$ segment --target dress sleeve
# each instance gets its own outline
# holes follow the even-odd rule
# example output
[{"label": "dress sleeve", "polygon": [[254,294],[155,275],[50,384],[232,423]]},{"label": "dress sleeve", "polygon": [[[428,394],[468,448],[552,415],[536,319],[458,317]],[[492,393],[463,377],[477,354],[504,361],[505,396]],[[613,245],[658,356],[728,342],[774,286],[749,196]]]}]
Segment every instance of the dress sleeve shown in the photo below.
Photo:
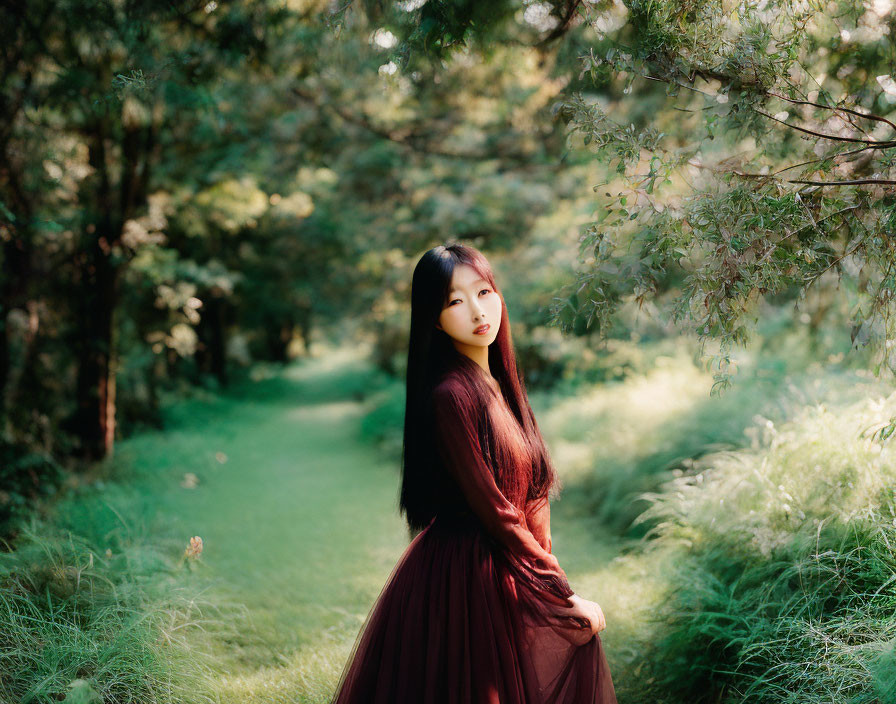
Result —
[{"label": "dress sleeve", "polygon": [[552,552],[552,543],[550,525],[550,505],[547,493],[540,498],[528,501],[526,505],[526,520],[529,528],[533,535],[544,550],[550,553]]},{"label": "dress sleeve", "polygon": [[480,444],[477,426],[479,406],[466,388],[457,383],[442,383],[433,391],[433,403],[437,443],[447,468],[457,483],[471,508],[487,531],[529,570],[531,578],[548,591],[564,599],[573,594],[566,575],[556,559],[531,532],[526,520],[526,513],[508,500],[497,485],[492,472],[485,460]]}]

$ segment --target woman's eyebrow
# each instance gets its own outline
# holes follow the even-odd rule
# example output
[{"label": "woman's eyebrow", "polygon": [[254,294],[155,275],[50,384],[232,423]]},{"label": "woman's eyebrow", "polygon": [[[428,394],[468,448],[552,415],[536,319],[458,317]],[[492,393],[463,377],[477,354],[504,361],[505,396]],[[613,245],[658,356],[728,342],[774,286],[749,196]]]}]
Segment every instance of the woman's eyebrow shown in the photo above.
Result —
[{"label": "woman's eyebrow", "polygon": [[[480,283],[484,283],[489,284],[487,283],[489,282],[482,278],[481,278],[471,283],[471,285]],[[458,289],[456,288],[452,288],[449,293],[455,293]]]}]

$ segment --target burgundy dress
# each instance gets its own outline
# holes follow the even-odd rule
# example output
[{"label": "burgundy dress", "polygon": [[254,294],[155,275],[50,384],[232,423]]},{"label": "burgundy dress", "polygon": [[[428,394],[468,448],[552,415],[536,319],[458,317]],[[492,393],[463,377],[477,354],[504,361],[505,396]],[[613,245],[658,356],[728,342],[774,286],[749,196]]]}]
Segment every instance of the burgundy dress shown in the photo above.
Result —
[{"label": "burgundy dress", "polygon": [[[450,376],[436,387],[433,398],[439,447],[459,491],[446,493],[444,508],[409,544],[395,566],[361,628],[330,704],[615,704],[616,698],[600,636],[591,636],[587,620],[571,616],[568,596],[574,593],[551,551],[549,503],[546,495],[519,508],[503,493],[501,472],[492,468],[468,417],[475,415],[503,413],[513,417],[503,398],[496,395],[484,405],[476,402],[461,381]],[[521,439],[523,434],[514,417],[514,424]]]}]

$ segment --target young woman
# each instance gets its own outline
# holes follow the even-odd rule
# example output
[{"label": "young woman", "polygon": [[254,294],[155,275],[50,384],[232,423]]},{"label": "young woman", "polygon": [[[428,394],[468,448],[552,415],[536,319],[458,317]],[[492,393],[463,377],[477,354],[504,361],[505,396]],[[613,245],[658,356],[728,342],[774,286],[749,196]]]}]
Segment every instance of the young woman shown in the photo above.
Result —
[{"label": "young woman", "polygon": [[486,258],[473,247],[453,244],[429,249],[418,262],[413,275],[400,507],[414,537],[397,563],[365,621],[340,678],[332,704],[608,704],[617,702],[600,637],[605,621],[599,605],[576,596],[551,549],[549,491],[556,483],[556,476],[517,369],[506,307]]}]

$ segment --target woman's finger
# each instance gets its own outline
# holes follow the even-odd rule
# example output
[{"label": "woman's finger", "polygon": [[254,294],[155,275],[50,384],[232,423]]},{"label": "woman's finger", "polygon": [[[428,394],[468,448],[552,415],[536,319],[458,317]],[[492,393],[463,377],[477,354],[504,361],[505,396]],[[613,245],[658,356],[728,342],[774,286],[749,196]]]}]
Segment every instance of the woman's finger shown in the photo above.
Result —
[{"label": "woman's finger", "polygon": [[593,625],[594,633],[599,633],[605,628],[606,624],[602,610],[598,604],[594,602],[590,602],[592,606],[591,611],[591,620]]}]

